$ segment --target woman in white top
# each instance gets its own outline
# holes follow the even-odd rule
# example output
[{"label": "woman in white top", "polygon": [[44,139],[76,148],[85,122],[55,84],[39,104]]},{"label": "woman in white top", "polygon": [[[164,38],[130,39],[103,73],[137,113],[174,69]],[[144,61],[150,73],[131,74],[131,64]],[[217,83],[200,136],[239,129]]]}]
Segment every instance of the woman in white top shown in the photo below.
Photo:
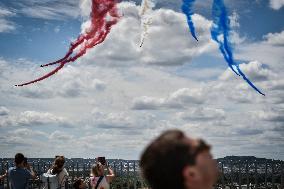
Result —
[{"label": "woman in white top", "polygon": [[[92,189],[106,189],[110,189],[110,184],[113,179],[114,179],[115,175],[112,169],[107,165],[106,168],[108,172],[107,176],[106,174],[105,176],[104,173],[105,166],[98,162],[98,163],[93,165],[92,168],[91,173],[90,182]],[[99,181],[99,185],[98,183]],[[97,188],[96,187],[97,185]]]},{"label": "woman in white top", "polygon": [[54,175],[57,175],[58,179],[58,184],[61,188],[65,188],[65,183],[69,175],[66,169],[64,168],[65,160],[64,156],[56,156],[56,159],[55,159],[53,164],[51,168],[49,169],[47,173]]}]

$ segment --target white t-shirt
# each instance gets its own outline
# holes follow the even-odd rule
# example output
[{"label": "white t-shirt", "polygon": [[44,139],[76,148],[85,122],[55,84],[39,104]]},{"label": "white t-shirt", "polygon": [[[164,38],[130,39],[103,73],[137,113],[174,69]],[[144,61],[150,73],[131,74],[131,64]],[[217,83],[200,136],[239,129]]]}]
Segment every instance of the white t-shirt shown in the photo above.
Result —
[{"label": "white t-shirt", "polygon": [[[106,177],[104,176],[99,185],[97,189],[110,189],[110,186],[106,179]],[[95,189],[97,183],[100,177],[90,177],[90,182],[92,189]]]},{"label": "white t-shirt", "polygon": [[[67,178],[69,175],[66,169],[64,167],[63,169],[58,175],[58,181],[61,186],[61,188],[65,188],[65,183],[67,179]],[[49,169],[47,173],[51,174],[52,173],[52,169]]]}]

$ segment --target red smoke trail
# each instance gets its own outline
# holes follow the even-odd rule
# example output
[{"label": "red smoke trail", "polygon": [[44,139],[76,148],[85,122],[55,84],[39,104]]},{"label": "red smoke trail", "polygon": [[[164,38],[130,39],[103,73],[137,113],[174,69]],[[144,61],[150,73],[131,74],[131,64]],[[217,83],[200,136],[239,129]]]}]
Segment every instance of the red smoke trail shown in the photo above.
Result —
[{"label": "red smoke trail", "polygon": [[[77,38],[75,42],[71,43],[70,47],[68,51],[64,57],[54,62],[49,63],[41,66],[42,67],[51,66],[49,65],[59,64],[59,66],[52,71],[45,75],[35,80],[15,86],[22,86],[31,84],[45,79],[53,75],[57,72],[64,67],[65,64],[75,61],[86,53],[87,49],[91,48],[103,42],[109,33],[111,29],[111,27],[117,23],[120,17],[118,13],[116,0],[92,0],[92,10],[90,15],[91,19],[91,26],[87,29],[86,33],[82,34]],[[75,49],[82,45],[78,52],[73,55]]]}]

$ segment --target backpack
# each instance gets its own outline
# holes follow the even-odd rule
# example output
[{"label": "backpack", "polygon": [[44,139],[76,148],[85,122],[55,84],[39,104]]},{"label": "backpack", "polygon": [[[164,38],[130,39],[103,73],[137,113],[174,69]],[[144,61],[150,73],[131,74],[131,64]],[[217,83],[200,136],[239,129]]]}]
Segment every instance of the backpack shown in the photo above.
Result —
[{"label": "backpack", "polygon": [[45,173],[41,176],[41,181],[43,185],[43,189],[61,189],[61,187],[62,187],[58,177],[58,174],[54,175],[55,174]]}]

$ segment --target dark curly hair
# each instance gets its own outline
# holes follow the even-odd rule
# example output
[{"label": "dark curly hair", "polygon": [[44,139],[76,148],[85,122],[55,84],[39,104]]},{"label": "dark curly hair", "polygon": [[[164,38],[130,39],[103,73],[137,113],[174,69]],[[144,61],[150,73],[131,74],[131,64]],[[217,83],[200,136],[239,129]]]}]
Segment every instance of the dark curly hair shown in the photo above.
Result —
[{"label": "dark curly hair", "polygon": [[172,188],[184,189],[184,179],[182,173],[184,168],[188,165],[194,165],[196,156],[199,152],[211,148],[202,141],[201,144],[203,144],[201,148],[193,149],[188,141],[188,139],[182,131],[176,130],[170,130],[165,132],[151,143],[144,151],[141,156],[140,164],[144,178],[148,181],[148,183],[152,189],[174,189]]},{"label": "dark curly hair", "polygon": [[51,168],[52,169],[51,173],[52,171],[52,174],[57,174],[61,172],[65,163],[65,159],[64,156],[56,156],[55,160]]},{"label": "dark curly hair", "polygon": [[14,160],[16,165],[18,165],[22,163],[25,159],[24,155],[21,153],[17,153],[15,156],[15,160]]},{"label": "dark curly hair", "polygon": [[73,188],[76,189],[80,189],[80,185],[82,184],[83,180],[80,178],[76,178],[74,183],[73,184]]}]

